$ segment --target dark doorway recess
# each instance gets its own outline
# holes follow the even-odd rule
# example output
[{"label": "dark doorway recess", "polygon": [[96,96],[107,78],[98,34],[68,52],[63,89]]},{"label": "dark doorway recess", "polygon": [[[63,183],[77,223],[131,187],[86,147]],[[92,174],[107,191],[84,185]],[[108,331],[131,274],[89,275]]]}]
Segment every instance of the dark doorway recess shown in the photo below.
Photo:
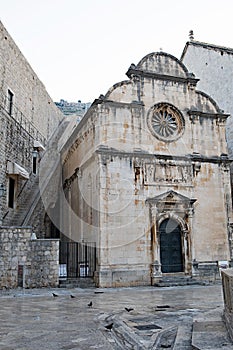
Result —
[{"label": "dark doorway recess", "polygon": [[181,234],[181,230],[180,226],[176,220],[170,219],[165,219],[160,225],[159,229],[160,239],[160,249],[161,269],[163,273],[170,273],[183,272],[183,260],[182,253]]},{"label": "dark doorway recess", "polygon": [[9,180],[9,187],[8,202],[8,207],[13,208],[14,208],[14,204],[15,190],[15,181],[14,179],[10,177]]}]

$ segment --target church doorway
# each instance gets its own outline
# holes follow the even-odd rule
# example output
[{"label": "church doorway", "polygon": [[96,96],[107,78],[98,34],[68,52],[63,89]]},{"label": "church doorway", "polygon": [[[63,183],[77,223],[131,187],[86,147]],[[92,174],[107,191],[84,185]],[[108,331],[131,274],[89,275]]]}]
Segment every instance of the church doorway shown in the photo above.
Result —
[{"label": "church doorway", "polygon": [[162,273],[172,273],[183,272],[184,268],[182,250],[181,232],[181,228],[179,224],[176,220],[169,218],[162,221],[159,227],[160,245],[160,253],[161,269]]}]

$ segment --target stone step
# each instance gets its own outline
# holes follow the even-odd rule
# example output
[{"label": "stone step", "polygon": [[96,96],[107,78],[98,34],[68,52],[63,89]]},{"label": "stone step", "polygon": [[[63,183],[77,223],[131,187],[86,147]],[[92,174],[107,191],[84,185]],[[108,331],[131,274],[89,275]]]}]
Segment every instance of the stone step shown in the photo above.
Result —
[{"label": "stone step", "polygon": [[59,282],[59,287],[62,288],[96,288],[95,284],[93,280],[93,278],[86,277],[84,278],[74,278],[60,279]]},{"label": "stone step", "polygon": [[22,200],[20,194],[17,200],[18,207],[11,213],[7,220],[7,224],[12,226],[17,225],[22,225],[22,222],[25,216],[25,214],[28,210],[28,208],[30,208],[32,200],[38,190],[39,183],[39,179],[37,175],[36,177],[31,177],[29,181],[25,186],[22,193],[24,193],[23,199]]},{"label": "stone step", "polygon": [[233,350],[233,345],[230,340],[226,329],[225,325],[221,319],[210,320],[206,320],[194,321],[193,325],[192,338],[192,350],[218,350],[222,349],[227,350]]},{"label": "stone step", "polygon": [[[32,175],[29,180],[25,185],[22,191],[23,196],[21,198],[21,192],[17,198],[18,208],[14,210],[14,212],[10,212],[4,223],[6,225],[12,226],[16,225],[19,226],[24,225],[28,225],[33,206],[35,207],[39,200],[41,196],[40,195],[39,189],[41,186],[41,178],[38,174],[37,176]],[[50,145],[54,145],[55,149],[56,148],[59,140],[69,122],[64,119],[64,120],[55,131],[49,140],[46,148],[51,151],[54,148]],[[48,177],[52,177],[54,169],[55,168],[49,169],[48,163],[44,165],[47,167],[43,170],[49,174],[45,176],[47,180]],[[46,154],[47,150],[43,156],[43,158]],[[43,162],[39,163],[43,165]],[[51,165],[53,168],[53,163]],[[54,159],[57,161],[57,158]]]},{"label": "stone step", "polygon": [[186,322],[185,324],[181,325],[178,326],[177,334],[176,337],[175,342],[173,346],[173,350],[190,350],[192,349],[191,342],[192,326],[193,328],[192,322]]},{"label": "stone step", "polygon": [[156,287],[166,287],[177,286],[196,285],[205,285],[206,283],[206,281],[196,279],[190,276],[168,276],[170,277],[165,276],[157,280],[153,285]]}]

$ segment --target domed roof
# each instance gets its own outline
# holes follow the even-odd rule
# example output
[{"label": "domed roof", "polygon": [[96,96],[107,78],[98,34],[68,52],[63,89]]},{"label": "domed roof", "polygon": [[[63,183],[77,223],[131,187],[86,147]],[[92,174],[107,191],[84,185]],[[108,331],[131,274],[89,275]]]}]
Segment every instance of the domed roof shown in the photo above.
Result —
[{"label": "domed roof", "polygon": [[185,78],[190,77],[190,75],[187,69],[181,61],[180,61],[175,57],[169,54],[162,52],[154,52],[147,55],[139,61],[139,63],[134,68],[141,71],[151,73],[162,75],[166,75],[176,77]]}]

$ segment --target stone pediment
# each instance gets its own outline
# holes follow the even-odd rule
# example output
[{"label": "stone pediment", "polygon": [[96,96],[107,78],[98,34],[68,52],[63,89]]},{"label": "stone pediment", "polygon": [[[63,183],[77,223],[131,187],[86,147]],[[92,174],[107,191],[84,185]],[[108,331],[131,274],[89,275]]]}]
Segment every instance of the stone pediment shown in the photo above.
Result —
[{"label": "stone pediment", "polygon": [[154,197],[150,198],[147,199],[146,202],[152,205],[154,204],[155,205],[161,203],[172,205],[173,204],[184,204],[187,206],[192,206],[196,201],[196,199],[190,198],[176,192],[172,190],[170,190],[166,192]]}]

